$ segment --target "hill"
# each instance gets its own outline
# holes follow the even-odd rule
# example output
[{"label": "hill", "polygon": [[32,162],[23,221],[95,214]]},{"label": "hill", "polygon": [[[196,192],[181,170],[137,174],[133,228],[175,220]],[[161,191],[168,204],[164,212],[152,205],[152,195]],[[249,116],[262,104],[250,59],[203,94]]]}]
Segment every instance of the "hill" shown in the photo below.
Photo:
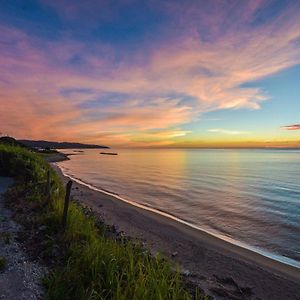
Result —
[{"label": "hill", "polygon": [[4,136],[0,137],[0,144],[10,145],[11,146],[15,146],[26,147],[25,145],[13,138],[8,136]]}]

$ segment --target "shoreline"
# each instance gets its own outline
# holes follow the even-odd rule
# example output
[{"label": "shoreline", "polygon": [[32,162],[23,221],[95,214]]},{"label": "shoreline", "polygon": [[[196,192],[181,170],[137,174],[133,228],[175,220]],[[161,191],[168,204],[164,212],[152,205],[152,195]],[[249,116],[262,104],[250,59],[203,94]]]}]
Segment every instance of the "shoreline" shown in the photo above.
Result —
[{"label": "shoreline", "polygon": [[300,280],[298,273],[300,273],[300,262],[288,257],[277,255],[259,248],[252,247],[236,240],[214,233],[210,232],[174,215],[171,214],[166,211],[159,210],[150,206],[144,205],[122,197],[115,193],[111,191],[101,189],[82,181],[82,180],[72,176],[65,174],[60,166],[56,165],[64,176],[79,184],[97,192],[102,193],[115,198],[128,204],[147,211],[164,217],[188,227],[190,229],[195,230],[201,234],[199,235],[207,235],[208,239],[217,243],[219,243],[220,239],[223,243],[231,245],[236,248],[238,253],[241,253],[241,251],[249,253],[253,253],[259,256],[263,256],[262,262],[265,258],[280,264],[279,270],[282,264],[287,266],[286,271],[287,273],[298,280]]},{"label": "shoreline", "polygon": [[[159,215],[153,208],[146,209],[141,205],[136,205],[108,192],[101,191],[72,177],[74,182],[72,195],[75,199],[91,208],[106,224],[115,226],[117,230],[129,237],[137,239],[145,243],[153,253],[163,252],[168,258],[180,265],[183,269],[182,273],[187,276],[189,281],[200,286],[206,293],[216,295],[215,291],[221,288],[226,298],[233,288],[250,289],[252,294],[263,299],[295,299],[295,295],[300,295],[300,269],[268,257],[248,249],[221,239],[197,228],[192,227],[169,216],[165,216],[160,211]],[[51,164],[56,171],[65,183],[69,179],[56,164]],[[254,297],[249,295],[248,300]]]}]

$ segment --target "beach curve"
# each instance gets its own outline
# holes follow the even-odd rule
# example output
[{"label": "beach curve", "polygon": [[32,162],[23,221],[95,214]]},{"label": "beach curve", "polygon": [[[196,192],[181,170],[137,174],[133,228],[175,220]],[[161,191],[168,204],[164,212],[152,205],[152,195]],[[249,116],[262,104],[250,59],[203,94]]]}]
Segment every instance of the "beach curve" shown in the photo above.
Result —
[{"label": "beach curve", "polygon": [[[135,203],[107,191],[103,191],[80,180],[72,177],[76,187],[73,193],[75,198],[86,204],[103,217],[108,224],[113,224],[130,236],[136,237],[143,240],[156,251],[162,251],[181,265],[187,268],[195,274],[204,274],[205,278],[212,276],[219,270],[223,277],[232,276],[240,285],[253,287],[257,295],[264,295],[266,286],[269,286],[272,299],[283,299],[275,296],[283,294],[285,299],[295,299],[294,295],[290,298],[286,296],[287,291],[292,294],[300,294],[300,287],[299,283],[300,275],[299,268],[294,266],[232,243],[192,226],[186,222],[166,213]],[[51,164],[65,182],[71,178],[62,172],[57,164]],[[194,252],[204,254],[204,258],[195,263]],[[204,290],[210,288],[210,284],[204,283]],[[179,254],[174,258],[172,253],[181,253],[182,250],[183,255]],[[200,262],[204,265],[199,268]],[[242,276],[235,277],[236,273]],[[194,250],[190,251],[188,245]],[[77,188],[80,192],[76,192]]]}]

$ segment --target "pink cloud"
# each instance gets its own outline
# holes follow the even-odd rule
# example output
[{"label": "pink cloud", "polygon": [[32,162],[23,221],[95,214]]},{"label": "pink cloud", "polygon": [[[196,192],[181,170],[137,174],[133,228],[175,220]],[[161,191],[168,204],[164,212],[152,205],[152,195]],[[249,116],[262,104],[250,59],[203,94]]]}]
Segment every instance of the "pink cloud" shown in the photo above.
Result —
[{"label": "pink cloud", "polygon": [[284,130],[300,130],[300,124],[295,124],[291,125],[283,126],[281,128]]}]

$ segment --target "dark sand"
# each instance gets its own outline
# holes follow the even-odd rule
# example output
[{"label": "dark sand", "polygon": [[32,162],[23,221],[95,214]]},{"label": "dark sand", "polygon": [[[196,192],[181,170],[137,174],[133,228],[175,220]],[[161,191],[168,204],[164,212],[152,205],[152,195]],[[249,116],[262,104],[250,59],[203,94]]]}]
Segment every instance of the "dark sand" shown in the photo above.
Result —
[{"label": "dark sand", "polygon": [[[273,260],[251,251],[232,244],[195,229],[171,219],[143,209],[133,206],[114,197],[98,191],[93,190],[84,185],[74,182],[72,192],[73,198],[88,206],[108,225],[113,225],[127,236],[136,238],[143,242],[151,249],[152,253],[162,252],[173,261],[179,264],[188,282],[197,284],[207,293],[219,299],[300,299],[300,269]],[[65,183],[69,178],[65,177],[57,166],[53,166]]]}]

